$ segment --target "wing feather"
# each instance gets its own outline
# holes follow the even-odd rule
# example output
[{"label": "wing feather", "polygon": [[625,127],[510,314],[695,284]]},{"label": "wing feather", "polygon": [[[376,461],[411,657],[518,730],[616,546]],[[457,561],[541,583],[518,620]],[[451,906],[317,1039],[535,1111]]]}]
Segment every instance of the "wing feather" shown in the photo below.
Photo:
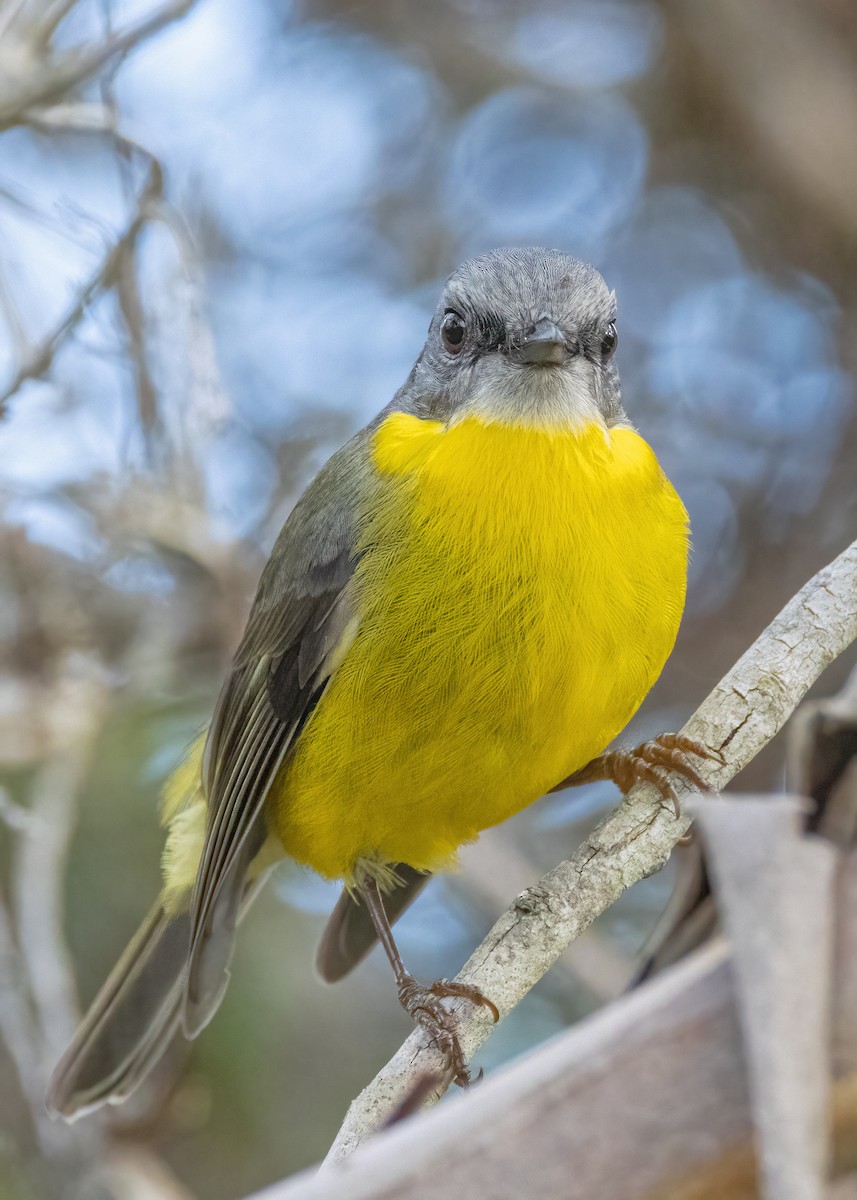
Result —
[{"label": "wing feather", "polygon": [[289,518],[260,581],[247,628],[216,707],[205,750],[203,772],[208,808],[208,827],[191,906],[191,940],[182,1017],[185,1030],[191,1036],[205,1024],[217,1007],[226,982],[245,877],[268,835],[264,806],[275,777],[327,686],[356,626],[349,582],[357,565],[350,505],[362,471],[365,476],[364,431],[332,458]]}]

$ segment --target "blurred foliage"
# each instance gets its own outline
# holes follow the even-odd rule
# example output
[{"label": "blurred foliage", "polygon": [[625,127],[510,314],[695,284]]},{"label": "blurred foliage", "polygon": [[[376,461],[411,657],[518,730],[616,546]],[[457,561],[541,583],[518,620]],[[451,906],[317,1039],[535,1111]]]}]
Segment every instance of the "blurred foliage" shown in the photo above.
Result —
[{"label": "blurred foliage", "polygon": [[[156,791],[190,737],[205,722],[267,551],[293,501],[326,455],[393,395],[419,349],[440,279],[463,258],[497,244],[551,244],[595,262],[619,295],[621,377],[629,414],[656,449],[691,510],[695,542],[687,617],[675,656],[631,733],[674,727],[803,580],[854,536],[857,186],[857,23],[848,1],[541,0],[525,5],[506,0],[305,0],[184,0],[4,0],[0,5],[0,699],[0,749],[9,795],[3,855],[14,917],[17,828],[54,794],[44,780],[70,781],[59,801],[71,837],[64,922],[84,999],[92,995],[157,888]],[[338,989],[323,989],[311,973],[313,946],[336,890],[285,866],[246,926],[228,998],[212,1029],[193,1047],[185,1073],[174,1063],[143,1101],[96,1134],[46,1132],[28,1107],[9,1056],[0,1057],[0,1195],[92,1195],[92,1161],[114,1163],[112,1194],[131,1194],[115,1158],[131,1144],[170,1166],[191,1192],[215,1199],[244,1193],[322,1156],[349,1101],[408,1031],[383,963],[374,958]],[[514,891],[566,854],[614,795],[597,789],[548,799],[465,851],[462,875],[433,884],[401,925],[405,958],[418,975],[451,974]],[[666,871],[625,898],[500,1029],[483,1056],[486,1068],[532,1044],[618,991],[670,885]],[[779,783],[782,757],[775,743],[752,768],[752,788]],[[56,1026],[38,1040],[37,1085],[64,1033]],[[62,843],[47,866],[65,872]],[[161,1194],[184,1194],[170,1176]]]}]

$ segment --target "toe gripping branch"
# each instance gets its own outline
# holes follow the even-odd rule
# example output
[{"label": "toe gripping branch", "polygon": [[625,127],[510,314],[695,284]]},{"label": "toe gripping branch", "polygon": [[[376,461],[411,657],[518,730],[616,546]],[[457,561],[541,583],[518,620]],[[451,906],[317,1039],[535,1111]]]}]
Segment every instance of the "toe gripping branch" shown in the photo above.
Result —
[{"label": "toe gripping branch", "polygon": [[672,808],[677,819],[682,815],[678,796],[670,776],[677,775],[699,791],[708,792],[712,790],[700,774],[691,756],[726,764],[721,751],[713,750],[700,741],[681,734],[664,733],[631,749],[620,749],[609,751],[595,759],[556,786],[552,791],[601,780],[611,780],[626,795],[637,782],[644,781],[655,784],[665,803]]},{"label": "toe gripping branch", "polygon": [[[488,1009],[495,1023],[501,1018],[497,1006],[475,986],[441,979],[430,985],[421,984],[406,971],[392,932],[377,881],[366,874],[360,885],[360,894],[395,975],[399,1002],[417,1024],[421,1026],[444,1057],[454,1082],[463,1088],[471,1082],[471,1074],[459,1040],[456,1015],[443,1005],[446,998],[466,999],[476,1006]],[[601,755],[557,785],[553,790],[600,780],[612,780],[625,795],[639,781],[651,782],[679,819],[681,813],[680,803],[671,776],[678,776],[700,791],[711,791],[692,758],[724,762],[723,755],[697,740],[681,734],[665,733],[632,749],[617,749]]]},{"label": "toe gripping branch", "polygon": [[429,986],[421,984],[405,969],[385,911],[381,894],[376,881],[367,877],[361,885],[360,891],[394,972],[400,1004],[416,1023],[425,1029],[432,1042],[444,1056],[454,1082],[463,1087],[471,1083],[471,1074],[458,1038],[456,1016],[443,1005],[442,1001],[447,998],[460,998],[468,1000],[476,1006],[487,1008],[496,1024],[501,1016],[496,1005],[475,986],[446,980],[439,980]]}]

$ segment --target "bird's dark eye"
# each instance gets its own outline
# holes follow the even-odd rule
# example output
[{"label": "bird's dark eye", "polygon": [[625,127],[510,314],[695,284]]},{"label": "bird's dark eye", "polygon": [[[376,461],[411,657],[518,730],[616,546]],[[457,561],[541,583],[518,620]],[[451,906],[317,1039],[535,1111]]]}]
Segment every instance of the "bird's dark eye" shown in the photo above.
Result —
[{"label": "bird's dark eye", "polygon": [[618,343],[618,334],[615,322],[611,322],[606,328],[602,337],[600,346],[602,361],[605,362],[611,358],[615,350]]},{"label": "bird's dark eye", "polygon": [[466,331],[466,325],[463,317],[457,312],[451,310],[446,312],[441,325],[441,336],[444,347],[448,353],[455,355],[459,353],[462,348]]}]

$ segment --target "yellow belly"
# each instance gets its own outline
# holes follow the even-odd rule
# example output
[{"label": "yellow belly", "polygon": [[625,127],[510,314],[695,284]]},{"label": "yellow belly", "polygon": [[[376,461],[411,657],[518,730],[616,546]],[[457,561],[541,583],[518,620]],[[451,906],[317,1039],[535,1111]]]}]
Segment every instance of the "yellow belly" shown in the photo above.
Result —
[{"label": "yellow belly", "polygon": [[387,418],[372,441],[375,467],[386,480],[383,502],[361,516],[361,559],[353,581],[359,624],[353,644],[272,789],[271,818],[287,853],[326,876],[349,878],[357,861],[403,862],[428,871],[451,865],[458,846],[519,810],[602,751],[628,721],[659,674],[674,642],[684,602],[687,549],[686,513],[647,444],[629,428],[541,429],[464,419],[449,426],[399,413]]}]

